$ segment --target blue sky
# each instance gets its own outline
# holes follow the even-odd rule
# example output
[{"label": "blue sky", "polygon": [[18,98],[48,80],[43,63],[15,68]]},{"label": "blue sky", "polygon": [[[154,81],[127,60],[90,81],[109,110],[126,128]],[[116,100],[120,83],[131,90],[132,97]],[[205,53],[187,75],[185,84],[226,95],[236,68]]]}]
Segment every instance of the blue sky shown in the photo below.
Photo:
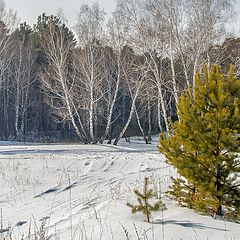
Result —
[{"label": "blue sky", "polygon": [[[25,21],[30,24],[35,23],[37,18],[41,13],[45,12],[48,14],[56,14],[60,6],[64,11],[66,17],[69,22],[70,27],[73,26],[76,15],[82,3],[90,3],[93,1],[85,0],[5,0],[7,8],[11,8],[17,11],[19,16],[21,17],[21,21]],[[230,28],[234,28],[235,32],[240,36],[240,0],[235,0],[235,12],[237,13],[236,17],[236,21],[230,25]],[[111,13],[114,9],[116,4],[116,0],[94,0],[94,2],[99,2],[100,6],[104,8],[107,13]]]}]

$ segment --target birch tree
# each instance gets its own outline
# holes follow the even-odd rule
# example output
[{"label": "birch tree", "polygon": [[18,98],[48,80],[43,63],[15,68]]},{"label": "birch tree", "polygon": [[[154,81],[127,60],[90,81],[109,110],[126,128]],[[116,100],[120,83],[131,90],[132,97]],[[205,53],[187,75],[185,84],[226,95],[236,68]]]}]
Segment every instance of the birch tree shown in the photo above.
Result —
[{"label": "birch tree", "polygon": [[106,70],[103,65],[105,54],[103,32],[104,14],[104,10],[100,8],[98,4],[94,4],[91,6],[83,4],[80,9],[78,16],[76,28],[78,39],[78,43],[79,47],[77,59],[77,69],[79,73],[79,83],[78,83],[81,88],[81,90],[85,97],[83,100],[84,104],[83,108],[88,115],[88,119],[85,121],[89,123],[88,130],[92,144],[98,142],[98,137],[96,133],[97,128],[95,123],[99,122],[98,121],[98,116],[101,114],[99,106],[99,102],[103,99],[104,95],[106,94],[103,88],[103,83],[107,75]]},{"label": "birch tree", "polygon": [[2,119],[4,126],[4,138],[7,138],[9,135],[9,116],[10,94],[10,81],[11,73],[10,71],[11,61],[13,57],[13,39],[11,35],[12,32],[16,26],[18,20],[16,12],[11,10],[7,10],[4,1],[0,0],[0,93],[2,109]]},{"label": "birch tree", "polygon": [[111,68],[109,72],[108,85],[109,87],[107,100],[106,102],[108,106],[106,118],[107,120],[105,131],[100,141],[103,142],[108,135],[109,137],[109,143],[111,143],[111,136],[109,136],[112,127],[112,123],[117,119],[113,119],[113,114],[117,99],[118,95],[124,75],[124,71],[123,70],[127,55],[127,51],[124,51],[124,47],[127,43],[125,36],[127,32],[126,26],[122,22],[122,16],[116,12],[114,12],[110,20],[109,20],[107,28],[108,32],[107,40],[108,45],[113,49],[113,53],[108,56],[108,60],[111,64]]},{"label": "birch tree", "polygon": [[[156,85],[157,90],[158,94],[158,117],[159,129],[162,130],[161,118],[161,114],[163,117],[165,126],[167,131],[169,131],[167,111],[165,103],[163,89],[164,81],[162,78],[162,63],[164,56],[164,52],[166,48],[166,39],[163,33],[164,28],[163,21],[156,22],[155,19],[145,15],[144,3],[132,0],[127,1],[118,1],[117,11],[121,12],[125,19],[125,24],[129,27],[131,35],[129,37],[135,40],[131,42],[133,47],[138,53],[145,55],[147,65],[153,79]],[[160,65],[157,59],[156,56],[160,59]]]},{"label": "birch tree", "polygon": [[128,128],[133,116],[135,111],[136,111],[136,104],[137,98],[138,98],[144,84],[144,80],[146,80],[147,72],[148,74],[148,68],[140,61],[144,61],[144,59],[140,57],[134,59],[134,55],[130,53],[127,54],[129,54],[128,58],[128,62],[126,63],[126,67],[124,70],[125,74],[125,82],[129,96],[131,100],[131,105],[127,120],[119,134],[116,138],[113,145],[117,145],[119,141],[124,135]]},{"label": "birch tree", "polygon": [[71,64],[73,60],[75,42],[72,34],[64,24],[59,26],[50,20],[47,28],[44,33],[43,38],[44,39],[43,44],[44,53],[46,54],[47,61],[47,65],[42,67],[42,70],[40,74],[40,78],[42,82],[43,87],[47,96],[47,102],[52,108],[56,115],[61,118],[61,121],[69,120],[78,136],[85,141],[89,141],[84,130],[82,121],[81,117],[77,112],[74,102],[73,98],[76,97],[71,93],[73,93],[74,87],[75,82],[71,75]]},{"label": "birch tree", "polygon": [[[185,53],[190,57],[190,61],[192,66],[192,81],[193,89],[195,84],[194,77],[197,70],[203,63],[207,63],[208,66],[210,66],[211,62],[209,51],[210,47],[215,44],[220,43],[224,38],[226,34],[226,23],[233,17],[232,10],[232,0],[210,0],[212,1],[204,0],[199,1],[195,0],[185,1],[186,21],[186,27],[184,37]],[[207,57],[203,57],[204,53],[206,53]]]},{"label": "birch tree", "polygon": [[19,28],[15,31],[14,35],[14,57],[11,63],[12,80],[13,88],[13,94],[15,114],[15,122],[14,120],[15,133],[17,140],[23,140],[26,122],[27,120],[28,110],[34,103],[30,100],[34,84],[33,73],[33,68],[35,61],[35,55],[33,51],[31,36],[31,31],[30,27],[25,24],[21,24]]}]

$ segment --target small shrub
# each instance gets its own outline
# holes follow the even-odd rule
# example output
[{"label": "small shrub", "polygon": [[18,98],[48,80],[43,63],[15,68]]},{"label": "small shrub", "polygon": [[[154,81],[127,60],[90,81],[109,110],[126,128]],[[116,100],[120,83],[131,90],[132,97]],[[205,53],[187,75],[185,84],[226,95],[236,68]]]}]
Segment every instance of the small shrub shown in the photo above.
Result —
[{"label": "small shrub", "polygon": [[144,184],[143,193],[141,193],[137,190],[134,190],[134,192],[137,197],[138,204],[134,205],[129,203],[126,204],[131,208],[133,214],[137,212],[142,212],[146,217],[147,222],[149,223],[150,221],[151,212],[160,210],[161,207],[166,206],[160,201],[162,200],[159,200],[153,204],[151,204],[150,205],[149,200],[155,197],[156,199],[156,193],[152,190],[154,189],[149,189],[149,178],[145,177]]}]

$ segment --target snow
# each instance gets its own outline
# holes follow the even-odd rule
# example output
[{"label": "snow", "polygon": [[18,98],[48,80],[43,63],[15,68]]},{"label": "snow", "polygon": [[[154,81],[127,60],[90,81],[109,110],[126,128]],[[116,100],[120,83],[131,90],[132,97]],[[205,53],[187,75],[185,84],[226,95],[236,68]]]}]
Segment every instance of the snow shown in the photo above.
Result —
[{"label": "snow", "polygon": [[[240,239],[240,225],[220,219],[215,219],[209,216],[202,216],[187,208],[178,207],[165,193],[171,181],[171,176],[177,175],[173,168],[166,163],[163,155],[158,153],[156,136],[152,144],[146,145],[140,138],[134,137],[129,144],[122,139],[119,146],[103,145],[31,144],[23,144],[4,142],[0,142],[0,206],[2,210],[2,228],[0,232],[6,232],[8,227],[12,227],[16,239],[20,239],[21,233],[27,233],[30,226],[41,226],[41,221],[45,220],[48,233],[55,238],[64,240],[71,239],[92,239],[115,240],[130,239],[197,240],[235,240]],[[132,191],[136,188],[141,189],[145,175],[154,178],[153,185],[168,209],[153,214],[153,223],[149,224],[144,221],[144,217],[140,214],[131,214],[130,208],[126,206],[127,202],[135,203],[136,199]]]}]

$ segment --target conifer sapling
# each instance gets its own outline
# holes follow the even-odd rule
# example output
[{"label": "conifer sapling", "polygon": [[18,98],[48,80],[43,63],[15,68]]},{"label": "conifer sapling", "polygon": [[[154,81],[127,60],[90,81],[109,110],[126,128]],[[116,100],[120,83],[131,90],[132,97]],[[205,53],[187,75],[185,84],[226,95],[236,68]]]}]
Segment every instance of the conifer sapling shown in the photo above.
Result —
[{"label": "conifer sapling", "polygon": [[151,212],[161,210],[159,209],[165,205],[159,200],[153,204],[151,204],[150,205],[149,200],[157,196],[153,189],[149,189],[149,178],[147,177],[145,177],[144,182],[144,186],[143,193],[141,193],[137,190],[134,190],[134,192],[137,197],[138,204],[134,205],[129,203],[127,203],[127,207],[128,206],[132,209],[132,213],[141,212],[146,216],[146,219],[149,224],[150,220]]}]

